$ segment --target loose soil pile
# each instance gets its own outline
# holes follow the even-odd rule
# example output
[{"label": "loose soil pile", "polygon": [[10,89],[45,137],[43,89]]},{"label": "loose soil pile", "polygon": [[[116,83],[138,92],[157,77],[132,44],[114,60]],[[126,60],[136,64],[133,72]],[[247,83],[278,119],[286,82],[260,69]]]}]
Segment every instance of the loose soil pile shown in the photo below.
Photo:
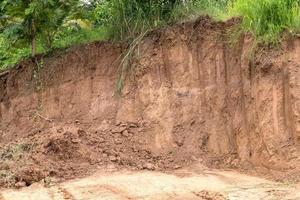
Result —
[{"label": "loose soil pile", "polygon": [[12,186],[21,187],[51,177],[72,178],[89,174],[112,163],[121,168],[156,170],[172,170],[197,162],[212,168],[232,168],[249,171],[258,170],[280,180],[299,180],[300,109],[300,78],[299,62],[300,40],[296,39],[286,42],[277,50],[260,48],[253,52],[251,37],[243,36],[233,42],[229,34],[238,22],[234,20],[223,23],[216,23],[205,17],[196,21],[182,24],[155,31],[146,36],[139,46],[140,58],[132,60],[132,71],[128,74],[122,97],[114,95],[119,66],[118,59],[124,49],[121,45],[106,43],[95,43],[55,53],[51,58],[43,58],[42,68],[37,70],[35,64],[30,61],[24,61],[8,73],[0,76],[0,187]]}]

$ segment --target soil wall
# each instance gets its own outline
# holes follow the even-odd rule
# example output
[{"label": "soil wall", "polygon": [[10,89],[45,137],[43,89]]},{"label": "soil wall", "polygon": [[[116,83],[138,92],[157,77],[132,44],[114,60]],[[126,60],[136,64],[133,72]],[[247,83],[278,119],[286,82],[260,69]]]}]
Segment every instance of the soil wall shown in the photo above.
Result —
[{"label": "soil wall", "polygon": [[[29,152],[25,163],[30,162],[46,171],[63,176],[75,168],[84,170],[86,166],[97,165],[112,162],[131,167],[153,169],[177,168],[193,162],[202,162],[205,166],[220,167],[234,167],[248,169],[255,167],[261,167],[268,170],[293,171],[299,169],[300,119],[300,39],[294,39],[275,49],[261,49],[254,54],[250,37],[242,37],[233,45],[229,41],[227,32],[236,22],[216,23],[204,18],[196,21],[162,29],[149,34],[139,46],[140,58],[135,61],[133,74],[127,79],[121,98],[114,95],[119,65],[117,60],[122,52],[121,46],[104,43],[96,43],[71,49],[61,55],[57,54],[50,58],[44,58],[40,65],[39,69],[30,61],[23,62],[15,69],[0,77],[0,143],[4,149],[12,143],[34,143],[34,147]],[[65,167],[67,162],[72,168]]]}]

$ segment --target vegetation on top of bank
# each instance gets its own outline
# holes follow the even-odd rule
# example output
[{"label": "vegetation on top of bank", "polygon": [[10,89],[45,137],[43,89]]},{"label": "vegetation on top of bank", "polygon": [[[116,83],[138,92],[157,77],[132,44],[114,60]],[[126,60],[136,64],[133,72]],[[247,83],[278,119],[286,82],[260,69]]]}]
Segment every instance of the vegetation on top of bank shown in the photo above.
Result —
[{"label": "vegetation on top of bank", "polygon": [[[3,0],[0,4],[0,69],[6,69],[23,59],[31,57],[41,53],[47,53],[57,48],[65,48],[73,45],[102,40],[108,40],[128,42],[129,46],[133,47],[137,46],[136,42],[148,31],[173,23],[194,19],[201,15],[209,15],[216,20],[225,20],[237,16],[242,18],[242,22],[240,27],[242,31],[250,33],[257,39],[257,42],[269,44],[269,43],[276,44],[280,42],[281,35],[285,30],[295,34],[299,29],[300,24],[299,7],[300,9],[299,0],[149,0],[147,1],[141,0],[32,0]],[[124,56],[123,62],[127,63],[126,59],[133,53],[127,52]]]},{"label": "vegetation on top of bank", "polygon": [[245,32],[249,32],[253,34],[256,38],[258,43],[271,43],[275,44],[280,42],[282,32],[286,30],[291,33],[295,33],[299,31],[300,21],[300,12],[299,0],[235,0],[229,7],[229,16],[240,16],[243,18],[242,25],[242,30]]}]

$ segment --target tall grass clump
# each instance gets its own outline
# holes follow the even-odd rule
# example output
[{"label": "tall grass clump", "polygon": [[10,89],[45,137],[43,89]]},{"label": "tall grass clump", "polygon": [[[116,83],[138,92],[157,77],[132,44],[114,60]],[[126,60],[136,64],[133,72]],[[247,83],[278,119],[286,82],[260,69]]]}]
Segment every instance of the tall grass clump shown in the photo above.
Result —
[{"label": "tall grass clump", "polygon": [[133,40],[134,38],[139,36],[143,32],[168,24],[193,19],[202,15],[209,15],[217,19],[224,19],[227,14],[227,5],[230,0],[147,0],[149,1],[141,0],[104,0],[98,4],[94,12],[94,19],[98,25],[107,27],[110,33],[112,39],[125,41],[129,39]]},{"label": "tall grass clump", "polygon": [[187,20],[192,20],[202,15],[208,15],[217,21],[222,20],[220,21],[225,20],[229,17],[227,13],[227,5],[229,1],[230,0],[189,0],[184,3],[178,4],[175,7],[172,12],[172,21],[176,22],[178,21]]},{"label": "tall grass clump", "polygon": [[112,0],[108,1],[104,1],[97,6],[94,13],[94,17],[96,22],[101,26],[105,26],[109,31],[111,39],[124,41],[128,40],[132,40],[137,37],[142,33],[146,31],[165,24],[168,22],[171,16],[171,12],[175,6],[181,1],[179,0],[151,0],[147,1],[141,0]]},{"label": "tall grass clump", "polygon": [[229,11],[231,15],[236,16],[240,16],[243,18],[242,23],[242,27],[245,32],[249,32],[253,34],[256,38],[257,42],[270,44],[271,43],[275,44],[279,42],[283,31],[287,30],[292,32],[296,30],[299,24],[299,0],[234,0],[229,7]]}]

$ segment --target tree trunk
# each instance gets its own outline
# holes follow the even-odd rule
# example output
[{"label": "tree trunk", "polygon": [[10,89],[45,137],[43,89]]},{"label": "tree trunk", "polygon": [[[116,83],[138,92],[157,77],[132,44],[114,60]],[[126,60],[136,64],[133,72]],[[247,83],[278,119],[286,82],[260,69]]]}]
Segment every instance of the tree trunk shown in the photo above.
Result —
[{"label": "tree trunk", "polygon": [[35,57],[36,53],[36,40],[34,35],[32,38],[32,42],[31,46],[32,44],[31,52],[31,56],[34,57]]},{"label": "tree trunk", "polygon": [[32,57],[35,57],[36,53],[36,31],[35,22],[33,18],[32,21],[32,39],[31,44],[32,42],[31,46],[32,45],[31,53]]}]

